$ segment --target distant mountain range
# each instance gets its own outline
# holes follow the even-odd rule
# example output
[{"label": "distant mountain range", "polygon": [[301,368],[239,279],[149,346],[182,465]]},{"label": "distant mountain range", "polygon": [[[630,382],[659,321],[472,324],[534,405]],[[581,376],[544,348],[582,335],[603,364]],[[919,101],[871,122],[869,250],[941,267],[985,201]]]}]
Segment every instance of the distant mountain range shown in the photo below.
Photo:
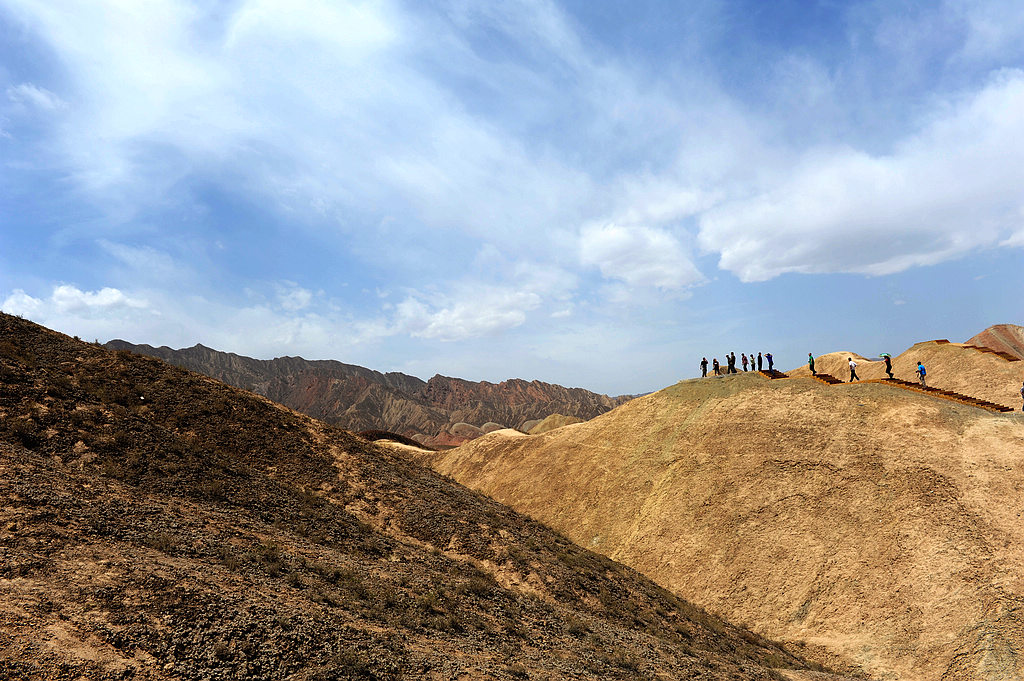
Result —
[{"label": "distant mountain range", "polygon": [[298,357],[281,357],[266,361],[219,351],[198,344],[190,348],[176,349],[113,340],[105,344],[107,348],[151,356],[259,394],[295,410],[355,432],[378,429],[394,432],[433,446],[455,445],[501,427],[521,428],[526,422],[543,419],[553,414],[589,420],[629,400],[630,396],[612,397],[582,389],[514,378],[500,383],[478,382],[436,375],[427,381],[399,372],[384,373],[332,360],[308,360]]}]

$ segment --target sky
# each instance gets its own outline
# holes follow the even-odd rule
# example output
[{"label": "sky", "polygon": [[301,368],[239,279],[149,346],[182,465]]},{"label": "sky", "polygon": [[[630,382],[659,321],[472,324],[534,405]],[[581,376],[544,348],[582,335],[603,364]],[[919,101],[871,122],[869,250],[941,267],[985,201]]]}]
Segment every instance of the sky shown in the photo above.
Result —
[{"label": "sky", "polygon": [[185,347],[198,344],[254,357],[303,356],[428,377],[437,373],[474,380],[535,379],[615,395],[648,392],[698,374],[700,357],[771,351],[783,370],[803,363],[808,352],[898,353],[922,339],[964,340],[994,323],[1024,324],[1024,13],[1018,0],[777,0],[508,0],[504,1],[296,0],[0,0],[0,309],[83,339]]}]

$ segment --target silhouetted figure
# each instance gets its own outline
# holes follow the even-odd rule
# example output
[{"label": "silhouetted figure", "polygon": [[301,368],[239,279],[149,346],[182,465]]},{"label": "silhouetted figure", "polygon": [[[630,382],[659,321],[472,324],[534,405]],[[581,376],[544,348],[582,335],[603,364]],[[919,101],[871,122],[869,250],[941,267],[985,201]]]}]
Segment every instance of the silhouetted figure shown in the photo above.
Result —
[{"label": "silhouetted figure", "polygon": [[763,363],[762,353],[759,352],[757,356],[757,367],[758,371],[762,371],[762,361]]},{"label": "silhouetted figure", "polygon": [[732,356],[728,353],[726,353],[726,362],[727,360],[726,374],[730,374],[734,372],[733,361]]},{"label": "silhouetted figure", "polygon": [[742,352],[741,357],[741,362],[743,371],[746,372],[748,369],[748,359],[746,354]]},{"label": "silhouetted figure", "polygon": [[773,357],[771,353],[766,353],[765,357],[768,363],[768,368],[769,372],[773,371]]},{"label": "silhouetted figure", "polygon": [[916,373],[918,374],[919,380],[922,387],[927,387],[926,382],[926,371],[924,366],[919,360],[917,367]]},{"label": "silhouetted figure", "polygon": [[717,376],[721,375],[720,372],[720,364],[716,357],[713,360],[713,372],[715,376]]},{"label": "silhouetted figure", "polygon": [[808,353],[808,363],[810,371],[812,374],[812,376],[816,376],[815,365],[815,360],[812,353]]},{"label": "silhouetted figure", "polygon": [[892,371],[891,357],[887,355],[882,359],[884,359],[885,371],[887,375],[890,379],[894,378]]},{"label": "silhouetted figure", "polygon": [[852,358],[848,358],[849,365],[850,371],[850,377],[849,382],[853,382],[855,380],[860,380],[856,373],[856,369],[857,365]]},{"label": "silhouetted figure", "polygon": [[704,356],[700,362],[700,366],[702,371],[702,378],[707,376],[708,360]]}]

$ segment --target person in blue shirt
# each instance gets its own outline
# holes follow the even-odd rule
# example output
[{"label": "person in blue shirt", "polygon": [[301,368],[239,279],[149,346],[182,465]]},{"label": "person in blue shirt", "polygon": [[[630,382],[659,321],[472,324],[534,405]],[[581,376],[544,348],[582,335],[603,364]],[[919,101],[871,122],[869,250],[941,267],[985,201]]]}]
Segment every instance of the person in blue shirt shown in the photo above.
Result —
[{"label": "person in blue shirt", "polygon": [[769,372],[773,371],[773,357],[771,353],[766,353],[765,358],[767,360],[768,364],[768,368]]},{"label": "person in blue shirt", "polygon": [[917,365],[917,372],[920,382],[923,387],[927,387],[926,382],[926,371],[924,365],[919,361]]}]

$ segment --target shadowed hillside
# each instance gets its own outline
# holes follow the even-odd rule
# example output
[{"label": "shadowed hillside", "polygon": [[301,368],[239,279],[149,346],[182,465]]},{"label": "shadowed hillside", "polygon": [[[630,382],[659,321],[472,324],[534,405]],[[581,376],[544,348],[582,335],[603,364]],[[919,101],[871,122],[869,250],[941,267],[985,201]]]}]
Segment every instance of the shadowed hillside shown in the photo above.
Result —
[{"label": "shadowed hillside", "polygon": [[[783,679],[772,667],[804,667],[798,658],[766,640],[704,613],[629,569],[575,546],[562,536],[383,448],[253,395],[147,357],[105,350],[0,314],[0,668],[0,679],[263,679],[646,678]],[[819,678],[793,671],[785,679]]]},{"label": "shadowed hillside", "polygon": [[[749,372],[728,377],[690,380],[632,401],[596,419],[532,437],[493,433],[445,453],[421,453],[437,469],[565,532],[576,542],[634,567],[679,594],[767,636],[805,643],[823,659],[837,665],[845,661],[882,678],[928,681],[1017,679],[1024,674],[1024,418],[1019,413],[1002,415],[877,383],[827,386],[807,378],[771,380]],[[990,355],[948,347],[934,350],[987,362]]]},{"label": "shadowed hillside", "polygon": [[[394,372],[384,374],[361,367],[328,360],[311,361],[296,357],[259,360],[214,350],[200,345],[177,350],[114,340],[105,345],[110,348],[158,357],[170,363],[211,376],[232,385],[261,394],[279,403],[332,424],[354,431],[381,429],[420,439],[430,444],[455,445],[479,435],[482,427],[490,422],[505,427],[517,428],[527,421],[558,413],[585,420],[606,412],[628,398],[613,398],[588,391],[535,381],[513,379],[496,384],[470,381],[437,375],[425,382],[416,377]],[[458,433],[454,426],[459,423],[472,425]]]}]

